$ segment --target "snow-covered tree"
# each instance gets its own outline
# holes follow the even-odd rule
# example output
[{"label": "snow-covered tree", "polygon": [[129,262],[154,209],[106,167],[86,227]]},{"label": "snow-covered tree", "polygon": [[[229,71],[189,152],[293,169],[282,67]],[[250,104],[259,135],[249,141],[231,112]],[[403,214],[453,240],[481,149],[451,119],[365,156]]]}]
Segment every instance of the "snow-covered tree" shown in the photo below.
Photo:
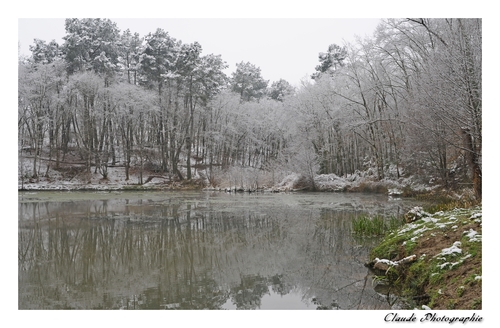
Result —
[{"label": "snow-covered tree", "polygon": [[49,64],[53,62],[62,58],[62,52],[58,43],[54,40],[48,43],[42,40],[38,39],[34,39],[35,44],[30,46],[29,48],[32,54],[32,60],[36,63]]},{"label": "snow-covered tree", "polygon": [[295,88],[287,81],[283,79],[281,79],[278,81],[273,82],[269,90],[269,97],[272,99],[283,102],[285,98],[286,97],[294,94],[295,92]]},{"label": "snow-covered tree", "polygon": [[107,80],[114,75],[118,67],[119,48],[120,32],[115,23],[108,19],[80,19],[74,18],[65,20],[66,35],[62,38],[64,39],[63,49],[64,50],[68,73],[82,72],[90,70],[101,75]]},{"label": "snow-covered tree", "polygon": [[330,74],[339,68],[344,66],[344,61],[347,57],[347,50],[345,46],[342,47],[336,44],[331,44],[328,48],[327,52],[323,52],[319,53],[318,57],[320,64],[315,67],[316,72],[312,75],[312,79],[317,79],[321,74],[326,73]]},{"label": "snow-covered tree", "polygon": [[138,84],[138,75],[140,68],[140,56],[143,50],[143,38],[140,37],[138,33],[132,34],[130,30],[128,29],[123,32],[121,36],[120,47],[120,63],[122,71],[126,74],[126,79],[129,83],[134,84]]},{"label": "snow-covered tree", "polygon": [[230,82],[231,90],[239,94],[242,101],[249,101],[258,100],[265,96],[268,83],[261,75],[261,69],[253,64],[246,62],[241,62],[236,64],[236,71],[232,73],[231,81]]}]

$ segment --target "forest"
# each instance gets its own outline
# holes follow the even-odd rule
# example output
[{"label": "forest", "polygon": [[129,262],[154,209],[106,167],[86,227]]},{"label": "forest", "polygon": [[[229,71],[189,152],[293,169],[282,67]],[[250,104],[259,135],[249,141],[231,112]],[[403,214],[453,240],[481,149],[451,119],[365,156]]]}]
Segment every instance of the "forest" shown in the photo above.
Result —
[{"label": "forest", "polygon": [[482,19],[447,19],[405,18],[401,19],[383,19],[372,36],[350,43],[325,45],[325,52],[318,53],[318,64],[313,75],[295,88],[287,80],[269,81],[264,79],[260,68],[249,62],[240,62],[230,76],[224,72],[228,66],[221,55],[205,54],[200,43],[185,44],[161,28],[142,36],[129,30],[120,31],[111,19],[66,19],[63,43],[36,39],[30,48],[31,56],[18,58],[18,125],[19,185],[48,178],[56,172],[75,172],[81,177],[97,174],[104,180],[109,179],[109,170],[119,168],[131,184],[143,185],[152,177],[163,177],[165,181],[202,181],[205,187],[244,185],[249,188],[278,185],[292,175],[299,177],[297,185],[304,189],[317,190],[318,177],[340,177],[346,179],[369,176],[373,181],[402,180],[440,186],[448,190],[470,189],[475,199],[481,199],[482,155]]}]

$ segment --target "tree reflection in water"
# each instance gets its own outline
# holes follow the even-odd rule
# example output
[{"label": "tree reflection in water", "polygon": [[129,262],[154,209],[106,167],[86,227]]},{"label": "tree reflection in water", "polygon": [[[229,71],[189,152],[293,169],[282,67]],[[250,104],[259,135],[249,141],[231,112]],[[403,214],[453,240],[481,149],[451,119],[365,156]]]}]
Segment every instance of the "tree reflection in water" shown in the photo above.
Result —
[{"label": "tree reflection in water", "polygon": [[[57,199],[19,201],[18,255],[19,259],[19,309],[224,309],[230,304],[237,309],[257,309],[274,307],[262,301],[264,297],[277,304],[282,296],[294,296],[306,308],[372,309],[388,308],[384,297],[374,292],[366,268],[362,265],[367,258],[371,242],[355,240],[350,232],[350,222],[355,215],[361,213],[355,201],[339,206],[331,206],[331,195],[327,206],[316,196],[312,206],[304,206],[300,201],[301,195],[286,195],[288,203],[279,201],[259,203],[260,199],[247,195],[210,197],[201,193],[184,198],[163,193],[151,193],[147,199],[142,195],[127,194],[105,199],[76,199],[61,201]],[[384,211],[401,211],[402,204],[383,204]],[[380,210],[378,203],[372,209]]]}]

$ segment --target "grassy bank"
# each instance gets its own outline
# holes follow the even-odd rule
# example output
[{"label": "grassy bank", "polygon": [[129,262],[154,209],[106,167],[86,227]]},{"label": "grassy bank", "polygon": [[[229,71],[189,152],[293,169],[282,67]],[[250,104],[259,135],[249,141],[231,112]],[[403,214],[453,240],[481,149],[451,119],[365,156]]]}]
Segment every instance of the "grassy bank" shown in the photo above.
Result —
[{"label": "grassy bank", "polygon": [[463,310],[482,309],[482,207],[478,205],[462,208],[452,208],[453,204],[424,209],[420,208],[413,209],[407,216],[407,223],[385,236],[381,243],[371,251],[369,266],[378,275],[374,282],[388,285],[390,292],[398,295],[406,303],[409,308],[417,308],[428,307],[432,309],[459,309]]}]

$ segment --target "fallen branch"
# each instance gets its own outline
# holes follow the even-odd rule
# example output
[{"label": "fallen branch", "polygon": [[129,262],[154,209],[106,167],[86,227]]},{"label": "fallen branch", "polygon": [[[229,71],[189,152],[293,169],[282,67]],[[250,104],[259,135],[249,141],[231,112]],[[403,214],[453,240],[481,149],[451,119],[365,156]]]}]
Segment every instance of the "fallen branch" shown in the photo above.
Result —
[{"label": "fallen branch", "polygon": [[416,261],[417,256],[415,254],[404,258],[398,261],[393,261],[385,259],[379,259],[377,258],[372,262],[367,265],[375,270],[378,270],[383,272],[387,272],[387,270],[391,267],[407,264]]}]

